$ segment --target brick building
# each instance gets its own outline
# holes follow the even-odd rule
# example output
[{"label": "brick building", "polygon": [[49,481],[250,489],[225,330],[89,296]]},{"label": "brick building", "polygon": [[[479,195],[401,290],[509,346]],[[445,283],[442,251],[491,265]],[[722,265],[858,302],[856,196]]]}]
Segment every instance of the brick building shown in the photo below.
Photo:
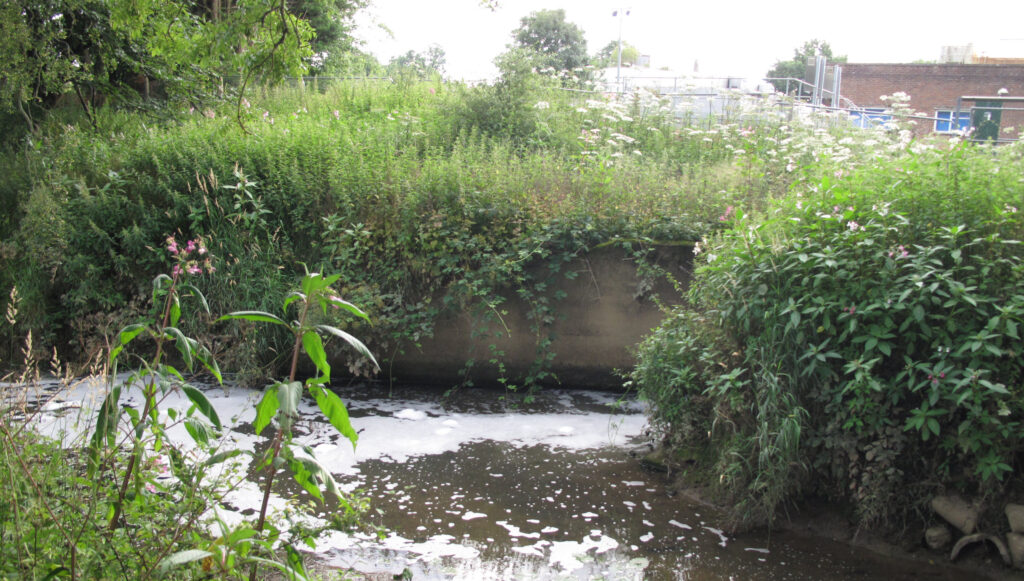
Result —
[{"label": "brick building", "polygon": [[[931,120],[918,120],[917,133],[946,132],[957,129],[958,125],[953,119],[959,98],[966,96],[995,96],[1005,89],[1004,95],[1011,97],[1024,97],[1024,64],[868,64],[848,63],[842,65],[841,95],[853,101],[857,106],[883,111],[887,106],[880,96],[903,92],[910,96],[910,106],[916,111],[935,118]],[[999,104],[1000,111],[996,114],[1000,127],[1000,137],[1018,138],[1024,125],[1024,110],[1024,102],[1007,102]],[[975,109],[974,124],[995,106],[992,102],[962,101],[959,127],[969,127],[972,122],[972,108]]]}]

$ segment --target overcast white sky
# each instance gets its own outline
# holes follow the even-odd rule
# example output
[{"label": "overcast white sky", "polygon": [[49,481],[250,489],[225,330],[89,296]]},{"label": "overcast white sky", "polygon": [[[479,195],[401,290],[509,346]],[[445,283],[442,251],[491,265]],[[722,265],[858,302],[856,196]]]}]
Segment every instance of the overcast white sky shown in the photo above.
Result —
[{"label": "overcast white sky", "polygon": [[[365,40],[365,48],[383,63],[409,50],[424,51],[433,43],[446,50],[448,76],[457,79],[477,80],[495,77],[494,58],[505,50],[522,17],[541,9],[565,8],[567,20],[580,26],[586,34],[588,53],[592,54],[619,36],[619,19],[611,15],[614,10],[625,7],[631,13],[622,20],[622,38],[650,56],[652,69],[667,67],[680,73],[693,74],[695,61],[704,76],[762,76],[778,60],[791,58],[794,48],[813,37],[828,41],[837,55],[847,55],[850,62],[907,62],[939,59],[941,46],[974,43],[976,53],[999,57],[1024,56],[1024,0],[988,0],[973,2],[942,0],[772,1],[732,0],[635,0],[631,2],[608,0],[500,0],[496,12],[481,6],[479,0],[372,0],[371,6],[359,15],[357,36]],[[379,24],[391,29],[393,39],[381,32]]]}]

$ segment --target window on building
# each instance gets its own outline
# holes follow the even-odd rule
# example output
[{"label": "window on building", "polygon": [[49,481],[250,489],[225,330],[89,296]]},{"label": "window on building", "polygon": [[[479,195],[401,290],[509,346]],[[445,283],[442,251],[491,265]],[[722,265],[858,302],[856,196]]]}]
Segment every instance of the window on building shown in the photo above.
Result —
[{"label": "window on building", "polygon": [[965,131],[971,128],[971,115],[970,111],[960,111],[956,122],[953,121],[954,115],[954,111],[950,110],[937,110],[935,116],[936,117],[934,131],[940,133],[947,133]]},{"label": "window on building", "polygon": [[869,108],[859,110],[850,112],[850,119],[854,126],[860,128],[873,128],[878,127],[892,120],[892,115],[886,113],[886,108]]}]

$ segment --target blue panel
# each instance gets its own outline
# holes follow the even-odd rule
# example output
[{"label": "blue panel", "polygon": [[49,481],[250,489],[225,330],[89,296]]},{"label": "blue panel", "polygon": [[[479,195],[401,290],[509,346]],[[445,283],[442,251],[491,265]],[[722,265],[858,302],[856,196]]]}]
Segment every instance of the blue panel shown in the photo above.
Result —
[{"label": "blue panel", "polygon": [[952,127],[953,123],[951,122],[953,115],[953,111],[939,111],[936,113],[935,132],[948,133],[954,131],[963,131],[968,130],[971,126],[971,115],[969,111],[963,111],[959,113],[958,121],[955,128]]},{"label": "blue panel", "polygon": [[850,111],[850,117],[851,121],[855,127],[864,128],[872,128],[880,126],[890,121],[892,116],[884,113],[885,109],[881,108],[867,108],[862,111]]}]

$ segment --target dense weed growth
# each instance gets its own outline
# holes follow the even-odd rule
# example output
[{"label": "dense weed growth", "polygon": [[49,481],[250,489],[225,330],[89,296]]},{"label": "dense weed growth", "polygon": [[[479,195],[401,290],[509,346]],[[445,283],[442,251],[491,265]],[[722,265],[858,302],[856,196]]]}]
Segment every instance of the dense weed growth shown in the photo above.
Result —
[{"label": "dense weed growth", "polygon": [[[98,116],[100,130],[54,121],[26,142],[6,145],[0,191],[4,200],[2,274],[5,289],[17,285],[23,304],[19,327],[5,332],[8,345],[31,328],[39,345],[71,346],[79,359],[99,352],[116,330],[144,309],[146,280],[170,262],[168,254],[154,251],[168,233],[207,239],[210,251],[226,260],[208,290],[211,312],[225,312],[239,303],[271,311],[306,262],[310,269],[342,274],[342,295],[367,308],[375,326],[360,330],[372,349],[386,358],[429,336],[437,315],[454,308],[475,312],[481,319],[501,310],[501,289],[509,289],[546,310],[545,282],[523,268],[533,261],[562,262],[597,244],[620,244],[641,255],[654,241],[695,241],[722,225],[717,218],[730,206],[759,207],[802,173],[793,169],[814,157],[812,140],[826,137],[814,128],[736,106],[727,122],[676,115],[653,95],[640,94],[617,100],[603,95],[552,90],[542,76],[493,86],[344,84],[268,91],[265,100],[250,105],[244,129],[216,110],[187,112],[166,123],[110,110]],[[286,356],[268,362],[266,353],[287,353],[287,334],[239,329],[206,339],[225,366],[262,378],[266,367],[282,368]],[[499,112],[479,105],[499,96],[505,107]],[[549,311],[536,315],[540,340]],[[542,369],[522,382],[548,379]],[[359,360],[352,360],[353,373],[367,370]]]},{"label": "dense weed growth", "polygon": [[995,149],[962,143],[943,150],[924,150],[802,182],[761,212],[728,216],[729,228],[705,239],[697,249],[699,266],[689,293],[692,306],[678,310],[641,345],[632,380],[655,407],[655,422],[675,445],[702,450],[718,464],[711,470],[717,483],[738,502],[742,516],[754,520],[770,519],[783,503],[811,493],[852,503],[862,524],[879,524],[905,515],[945,486],[979,499],[998,497],[1020,483],[1024,371],[1020,356],[1024,317],[1024,216],[1019,207],[1024,199],[1024,152],[1019,145]]},{"label": "dense weed growth", "polygon": [[[597,245],[619,244],[642,263],[646,250],[659,242],[690,243],[704,262],[689,292],[690,306],[673,312],[642,346],[632,383],[653,405],[653,422],[673,444],[701,447],[716,465],[715,478],[753,519],[770,518],[782,503],[805,491],[853,500],[864,522],[881,521],[914,492],[947,483],[984,496],[1011,485],[1020,461],[1021,372],[1018,347],[1021,318],[1021,150],[955,145],[932,149],[899,126],[857,133],[830,120],[736,99],[719,118],[698,117],[644,93],[621,97],[556,90],[557,83],[508,64],[503,82],[490,86],[352,83],[271,90],[247,108],[243,125],[216,108],[154,118],[99,109],[93,129],[56,115],[23,141],[5,143],[0,165],[0,279],[19,315],[0,329],[3,362],[11,362],[26,335],[34,337],[31,360],[59,346],[81,361],[104,354],[129,322],[154,319],[149,280],[175,263],[165,238],[200,239],[222,261],[204,286],[210,313],[225,313],[242,304],[260,313],[276,311],[303,270],[339,273],[331,291],[360,306],[374,326],[327,311],[316,323],[360,336],[383,361],[429,337],[439,315],[467,311],[485,326],[511,294],[533,305],[539,357],[528,376],[503,378],[509,386],[555,381],[544,367],[549,324],[558,308],[547,277],[571,276],[560,266]],[[285,326],[212,325],[202,314],[179,325],[226,368],[261,381],[287,367],[295,338]],[[371,373],[369,359],[349,357],[350,373]]]}]

